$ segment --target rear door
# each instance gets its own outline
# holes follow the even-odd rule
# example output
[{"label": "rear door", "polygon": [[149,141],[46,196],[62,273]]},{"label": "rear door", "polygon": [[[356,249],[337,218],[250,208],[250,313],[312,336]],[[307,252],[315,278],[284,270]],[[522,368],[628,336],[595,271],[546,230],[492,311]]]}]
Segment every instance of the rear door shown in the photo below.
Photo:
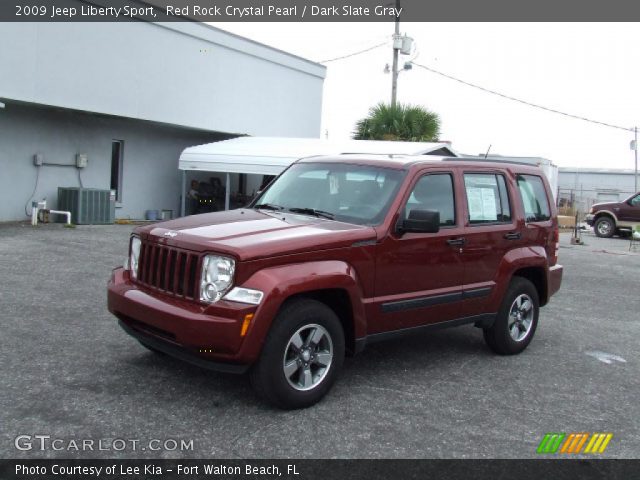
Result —
[{"label": "rear door", "polygon": [[495,287],[497,274],[500,263],[509,250],[521,246],[523,242],[522,233],[522,225],[516,225],[511,192],[515,184],[513,177],[509,178],[507,172],[486,170],[478,171],[469,169],[463,172],[463,178],[465,205],[464,232],[465,242],[462,257],[465,267],[461,313],[461,317],[470,317],[485,313],[493,313],[488,311],[488,299]]},{"label": "rear door", "polygon": [[375,299],[369,325],[369,334],[418,326],[458,318],[462,290],[463,268],[460,251],[463,229],[455,199],[460,197],[453,192],[460,188],[456,185],[453,169],[424,172],[417,176],[404,199],[400,217],[407,218],[411,209],[436,210],[440,212],[440,231],[436,233],[410,233],[398,234],[394,230],[382,240],[377,249],[376,262]]}]

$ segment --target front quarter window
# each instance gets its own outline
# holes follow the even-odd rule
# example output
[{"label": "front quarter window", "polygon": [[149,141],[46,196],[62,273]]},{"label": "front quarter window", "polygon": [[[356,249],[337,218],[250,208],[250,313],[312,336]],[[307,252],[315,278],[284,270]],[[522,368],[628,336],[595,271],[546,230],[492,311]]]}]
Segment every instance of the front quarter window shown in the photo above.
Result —
[{"label": "front quarter window", "polygon": [[363,225],[374,225],[382,222],[405,174],[402,170],[366,165],[339,163],[299,163],[293,165],[271,184],[269,188],[256,200],[254,207],[308,215]]}]

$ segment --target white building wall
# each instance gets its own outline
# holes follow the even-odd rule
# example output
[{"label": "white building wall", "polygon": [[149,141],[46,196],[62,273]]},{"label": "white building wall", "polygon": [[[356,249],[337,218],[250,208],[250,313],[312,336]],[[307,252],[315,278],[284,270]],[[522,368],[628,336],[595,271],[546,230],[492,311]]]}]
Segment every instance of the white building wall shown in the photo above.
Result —
[{"label": "white building wall", "polygon": [[600,171],[561,168],[559,172],[559,188],[561,203],[571,203],[582,212],[586,211],[595,203],[615,201],[621,201],[631,196],[634,192],[634,171],[627,170],[617,171],[604,169]]},{"label": "white building wall", "polygon": [[4,98],[217,131],[276,136],[319,137],[322,90],[325,67],[201,24],[189,23],[173,23],[157,24],[140,22],[106,23],[5,23],[0,30],[0,98]]},{"label": "white building wall", "polygon": [[[145,210],[170,209],[178,215],[181,186],[181,176],[177,168],[177,160],[184,147],[220,140],[227,137],[217,133],[197,132],[139,121],[9,103],[0,113],[0,221],[26,219],[25,211],[30,212],[30,197],[35,187],[38,170],[33,163],[34,154],[41,153],[46,163],[64,164],[69,166],[39,166],[38,185],[33,196],[35,200],[47,199],[49,209],[57,207],[57,187],[79,187],[79,172],[84,188],[110,189],[112,140],[124,140],[122,184],[122,201],[116,208],[116,218],[144,218]],[[88,166],[80,171],[74,167],[76,153],[88,154]]]},{"label": "white building wall", "polygon": [[[158,24],[140,22],[108,23],[3,23],[0,29],[0,101],[7,105],[0,112],[0,221],[25,219],[24,206],[33,190],[37,171],[32,161],[34,153],[43,153],[46,162],[72,164],[77,153],[88,153],[89,167],[81,171],[85,187],[109,189],[110,183],[111,142],[115,139],[124,140],[123,200],[116,212],[118,218],[143,218],[146,209],[171,209],[178,213],[181,176],[177,168],[180,152],[186,147],[243,134],[260,136],[319,137],[323,82],[326,68],[317,64],[205,25],[191,22]],[[57,187],[78,186],[77,172],[73,167],[42,167],[35,199],[47,197],[50,207],[56,207]]]}]

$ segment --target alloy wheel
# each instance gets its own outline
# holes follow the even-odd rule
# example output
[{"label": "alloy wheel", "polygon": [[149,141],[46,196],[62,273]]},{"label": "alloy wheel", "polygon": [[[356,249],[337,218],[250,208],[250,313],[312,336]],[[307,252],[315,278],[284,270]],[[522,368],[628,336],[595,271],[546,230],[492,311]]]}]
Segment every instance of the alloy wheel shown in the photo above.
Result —
[{"label": "alloy wheel", "polygon": [[530,331],[533,324],[534,313],[533,300],[526,294],[520,294],[515,299],[511,306],[509,313],[508,325],[507,326],[511,337],[515,342],[520,342],[526,338]]},{"label": "alloy wheel", "polygon": [[295,389],[301,391],[307,391],[313,389],[321,383],[329,371],[333,357],[333,344],[330,334],[323,326],[316,324],[310,324],[302,327],[295,332],[289,340],[283,358],[283,372],[289,384]]}]

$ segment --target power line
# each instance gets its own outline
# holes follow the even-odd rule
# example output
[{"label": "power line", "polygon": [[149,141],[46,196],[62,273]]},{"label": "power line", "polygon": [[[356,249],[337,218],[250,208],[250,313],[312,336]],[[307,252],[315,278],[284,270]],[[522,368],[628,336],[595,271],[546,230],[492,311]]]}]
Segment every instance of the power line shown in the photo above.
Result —
[{"label": "power line", "polygon": [[319,63],[327,63],[348,58],[370,51],[388,44],[388,40],[384,42],[370,47],[365,49],[341,56],[325,60],[318,62]]},{"label": "power line", "polygon": [[412,61],[411,63],[416,66],[441,76],[494,95],[526,105],[568,117],[616,129],[633,132],[634,128],[628,128],[604,122],[599,121],[550,108],[523,100],[492,90],[483,87],[460,79],[436,70],[430,67]]}]

